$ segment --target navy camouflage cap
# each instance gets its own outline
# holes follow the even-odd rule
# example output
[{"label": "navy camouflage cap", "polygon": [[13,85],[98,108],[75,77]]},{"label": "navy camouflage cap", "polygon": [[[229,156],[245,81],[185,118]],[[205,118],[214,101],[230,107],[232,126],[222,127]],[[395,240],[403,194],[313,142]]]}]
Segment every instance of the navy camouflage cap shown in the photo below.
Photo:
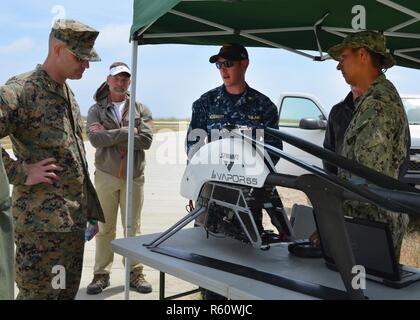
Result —
[{"label": "navy camouflage cap", "polygon": [[96,39],[100,32],[80,22],[75,20],[63,19],[59,19],[55,21],[55,22],[51,32],[54,37],[59,40],[66,44],[67,46],[78,58],[92,62],[101,61],[101,59],[94,48],[94,44]]},{"label": "navy camouflage cap", "polygon": [[246,59],[248,59],[248,53],[245,47],[239,44],[232,43],[228,43],[223,45],[220,50],[219,53],[210,57],[209,60],[210,63],[214,63],[221,57],[228,60],[234,61],[238,61]]},{"label": "navy camouflage cap", "polygon": [[363,31],[355,33],[349,35],[339,44],[334,46],[328,50],[329,55],[335,60],[339,60],[341,53],[344,48],[360,48],[365,47],[369,49],[373,52],[380,54],[384,57],[384,68],[389,68],[395,65],[395,60],[389,51],[386,47],[386,41],[385,37],[381,33],[373,31]]}]

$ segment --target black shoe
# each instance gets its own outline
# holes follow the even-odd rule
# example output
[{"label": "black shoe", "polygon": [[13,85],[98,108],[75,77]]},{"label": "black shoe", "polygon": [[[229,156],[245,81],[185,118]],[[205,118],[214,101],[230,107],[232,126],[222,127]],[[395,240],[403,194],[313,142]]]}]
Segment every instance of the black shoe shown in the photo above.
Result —
[{"label": "black shoe", "polygon": [[288,251],[293,255],[303,258],[322,258],[323,254],[322,249],[318,246],[307,240],[299,240],[292,243],[288,245]]},{"label": "black shoe", "polygon": [[91,295],[95,295],[101,293],[106,287],[110,286],[110,280],[109,282],[110,277],[109,274],[96,274],[93,279],[91,283],[87,286],[87,294]]}]

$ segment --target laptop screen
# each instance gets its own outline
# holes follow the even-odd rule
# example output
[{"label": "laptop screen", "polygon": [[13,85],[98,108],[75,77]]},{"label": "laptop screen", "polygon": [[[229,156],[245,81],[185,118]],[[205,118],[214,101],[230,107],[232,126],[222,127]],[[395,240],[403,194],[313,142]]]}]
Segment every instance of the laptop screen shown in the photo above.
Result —
[{"label": "laptop screen", "polygon": [[[345,223],[355,259],[356,264],[364,266],[367,273],[376,276],[391,280],[399,280],[399,274],[398,265],[396,261],[395,256],[392,239],[388,225],[384,223],[363,220],[349,217],[345,217]],[[323,239],[320,239],[326,262],[330,264],[334,265],[334,261],[327,247],[323,245]]]}]

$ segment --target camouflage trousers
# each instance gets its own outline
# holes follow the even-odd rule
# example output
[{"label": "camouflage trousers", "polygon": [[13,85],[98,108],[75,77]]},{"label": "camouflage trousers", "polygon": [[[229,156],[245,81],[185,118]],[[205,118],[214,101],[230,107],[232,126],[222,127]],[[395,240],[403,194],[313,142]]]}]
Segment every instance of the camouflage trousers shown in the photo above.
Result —
[{"label": "camouflage trousers", "polygon": [[83,260],[84,246],[83,231],[66,233],[46,232],[28,232],[15,231],[16,253],[16,261],[15,265],[16,277],[16,282],[19,289],[19,293],[16,299],[25,300],[42,300],[46,299],[57,300],[70,300],[75,298],[79,287],[81,277]]},{"label": "camouflage trousers", "polygon": [[387,223],[389,227],[392,237],[396,259],[398,262],[400,258],[401,248],[404,236],[407,231],[409,220],[409,216],[406,214],[398,213],[381,209],[375,206],[370,204],[353,201],[346,201],[344,204],[344,213],[349,216],[374,221]]}]

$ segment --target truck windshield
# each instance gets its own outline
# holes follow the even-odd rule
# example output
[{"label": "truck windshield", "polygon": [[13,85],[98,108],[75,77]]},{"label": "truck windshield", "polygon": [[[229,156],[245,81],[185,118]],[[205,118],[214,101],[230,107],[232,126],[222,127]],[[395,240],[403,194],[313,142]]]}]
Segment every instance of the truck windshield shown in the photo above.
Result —
[{"label": "truck windshield", "polygon": [[403,98],[402,100],[406,111],[409,124],[412,125],[417,124],[415,125],[420,125],[420,97],[418,98]]}]

